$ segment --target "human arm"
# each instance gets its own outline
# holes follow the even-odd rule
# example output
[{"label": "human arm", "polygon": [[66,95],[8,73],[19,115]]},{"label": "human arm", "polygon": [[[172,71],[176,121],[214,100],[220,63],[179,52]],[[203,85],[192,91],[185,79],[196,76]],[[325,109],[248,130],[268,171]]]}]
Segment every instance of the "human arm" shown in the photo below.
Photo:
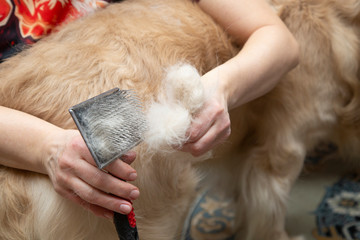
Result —
[{"label": "human arm", "polygon": [[298,62],[298,44],[287,28],[267,3],[263,0],[200,0],[198,4],[202,9],[216,20],[243,48],[235,57],[205,74],[201,79],[206,89],[216,89],[198,114],[189,130],[189,140],[182,149],[191,153],[196,156],[203,154],[229,137],[230,133],[230,121],[228,111],[266,94],[277,85],[282,76],[296,66]]},{"label": "human arm", "polygon": [[135,154],[131,152],[123,158],[124,161],[115,161],[106,168],[112,175],[105,173],[97,168],[85,143],[77,130],[65,130],[33,116],[19,111],[0,106],[0,164],[6,166],[40,173],[48,175],[57,193],[77,203],[90,210],[99,216],[112,218],[113,211],[119,212],[125,214],[129,213],[131,209],[131,203],[123,199],[135,200],[139,195],[138,189],[131,184],[120,180],[119,178],[130,181],[136,180],[136,171],[129,165],[135,158]]}]

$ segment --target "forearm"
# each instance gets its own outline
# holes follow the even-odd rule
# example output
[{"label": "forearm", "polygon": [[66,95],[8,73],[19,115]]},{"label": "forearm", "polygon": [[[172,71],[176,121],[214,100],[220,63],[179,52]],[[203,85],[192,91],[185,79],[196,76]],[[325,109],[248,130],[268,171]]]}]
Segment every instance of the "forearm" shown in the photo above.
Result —
[{"label": "forearm", "polygon": [[[215,89],[216,97],[224,101],[229,109],[235,108],[243,104],[259,97],[270,91],[278,82],[281,77],[298,64],[298,45],[296,41],[285,25],[265,0],[200,0],[199,5],[202,9],[216,20],[237,42],[243,46],[240,52],[235,57],[204,75],[203,79],[204,84],[207,89]],[[221,6],[222,11],[219,11],[219,6]]]},{"label": "forearm", "polygon": [[245,103],[255,99],[265,94],[275,87],[282,76],[296,66],[298,62],[298,46],[296,41],[283,25],[269,25],[257,30],[253,33],[237,56],[215,69],[218,73],[219,77],[219,90],[224,93],[229,109],[235,108]]},{"label": "forearm", "polygon": [[47,122],[26,113],[7,108],[0,106],[0,164],[11,167],[37,172],[42,173],[46,173],[44,165],[44,159],[54,153],[50,151],[56,151],[56,146],[51,146],[52,144],[56,145],[54,141],[50,141],[51,135],[58,134],[64,130]]},{"label": "forearm", "polygon": [[139,197],[139,192],[138,188],[131,184],[122,180],[131,181],[136,180],[136,172],[129,164],[133,161],[135,157],[134,153],[124,157],[124,161],[114,161],[105,168],[110,174],[99,170],[96,166],[80,134],[77,130],[65,130],[28,114],[0,106],[0,164],[11,167],[21,169],[47,174],[53,185],[56,192],[72,201],[77,203],[90,210],[99,216],[111,218],[114,210],[123,214],[128,214],[132,208],[131,203],[125,199],[134,200]]}]

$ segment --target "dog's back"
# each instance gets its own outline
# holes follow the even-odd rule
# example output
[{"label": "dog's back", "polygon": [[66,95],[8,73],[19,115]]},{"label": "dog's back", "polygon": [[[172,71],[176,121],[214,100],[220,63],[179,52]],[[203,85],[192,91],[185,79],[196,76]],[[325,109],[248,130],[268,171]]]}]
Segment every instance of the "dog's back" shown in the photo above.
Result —
[{"label": "dog's back", "polygon": [[[74,128],[73,123],[67,109],[71,106],[114,87],[125,89],[134,89],[141,98],[146,110],[152,102],[165,92],[163,81],[168,67],[180,63],[187,63],[196,67],[200,73],[204,73],[233,56],[235,50],[226,34],[205,14],[194,4],[186,0],[164,1],[129,0],[113,5],[67,25],[58,32],[41,40],[33,46],[0,65],[0,79],[1,105],[27,112],[64,128]],[[0,239],[116,239],[116,234],[111,223],[98,218],[57,196],[47,177],[2,167],[0,171],[0,221]],[[140,177],[135,183],[142,191],[142,197],[134,203],[140,237],[144,239],[178,239],[198,178],[190,161],[169,158],[166,154],[148,153],[145,146],[137,147],[137,159],[134,164]],[[182,158],[192,158],[189,154]]]},{"label": "dog's back", "polygon": [[[270,3],[296,37],[301,46],[300,65],[284,77],[276,88],[267,95],[232,112],[232,134],[229,144],[221,147],[217,153],[219,165],[226,168],[226,175],[232,177],[231,186],[227,183],[226,188],[231,190],[239,203],[237,211],[238,225],[243,224],[244,238],[251,239],[287,239],[283,227],[287,193],[300,171],[306,151],[322,139],[332,139],[338,143],[357,146],[356,136],[359,117],[359,65],[359,3],[355,0],[339,1],[313,0],[271,0]],[[163,94],[162,85],[166,67],[182,62],[191,63],[202,74],[233,56],[236,52],[227,36],[212,20],[187,0],[136,0],[128,0],[73,23],[26,51],[0,65],[0,90],[5,97],[0,100],[0,104],[25,111],[63,127],[74,127],[67,112],[68,107],[115,86],[127,89],[135,89],[142,98],[146,108],[158,96]],[[1,191],[0,237],[19,239],[29,238],[52,239],[60,237],[66,239],[95,239],[116,237],[111,226],[57,197],[45,177],[2,168],[0,186]],[[177,239],[183,219],[197,181],[196,174],[189,161],[177,161],[156,153],[149,162],[145,151],[140,145],[135,166],[141,177],[137,183],[142,191],[142,197],[135,202],[141,236],[145,239]],[[34,223],[31,217],[40,213],[49,217],[57,216],[54,221]],[[34,199],[40,199],[49,204],[45,211],[40,211]],[[49,197],[31,195],[45,190]],[[56,207],[64,211],[55,215],[50,209]],[[99,232],[90,226],[102,225]],[[54,225],[54,230],[43,229]],[[66,232],[62,228],[75,230]],[[218,175],[220,167],[215,167]]]}]

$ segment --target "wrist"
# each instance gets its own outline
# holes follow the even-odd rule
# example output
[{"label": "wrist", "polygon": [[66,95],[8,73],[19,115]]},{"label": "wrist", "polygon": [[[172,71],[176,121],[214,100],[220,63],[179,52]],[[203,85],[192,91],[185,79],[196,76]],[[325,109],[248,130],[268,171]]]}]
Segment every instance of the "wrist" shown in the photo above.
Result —
[{"label": "wrist", "polygon": [[214,79],[216,78],[217,83],[216,90],[214,94],[217,98],[222,100],[226,108],[230,110],[237,107],[243,103],[241,98],[243,95],[242,90],[243,92],[243,86],[239,82],[241,79],[240,75],[239,66],[235,64],[234,58],[221,65],[214,69],[216,72],[214,75]]},{"label": "wrist", "polygon": [[70,141],[71,137],[75,136],[76,130],[66,130],[55,126],[43,139],[43,143],[40,150],[40,161],[37,161],[41,164],[38,166],[40,172],[49,175],[52,170],[53,163],[54,159],[56,161],[64,150],[66,146],[66,144]]},{"label": "wrist", "polygon": [[228,109],[230,97],[230,92],[228,87],[229,77],[227,73],[224,69],[224,65],[220,65],[202,76],[201,80],[202,80],[203,84],[206,94],[207,98],[216,98],[218,101],[220,103]]}]

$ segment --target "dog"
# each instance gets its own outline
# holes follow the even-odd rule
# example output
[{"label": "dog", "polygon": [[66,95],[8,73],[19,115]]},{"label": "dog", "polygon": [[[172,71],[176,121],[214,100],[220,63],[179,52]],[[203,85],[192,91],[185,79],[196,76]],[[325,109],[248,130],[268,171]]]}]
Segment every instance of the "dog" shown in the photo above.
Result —
[{"label": "dog", "polygon": [[[274,90],[260,98],[231,111],[232,133],[228,141],[214,150],[212,157],[206,160],[196,158],[186,153],[170,151],[168,147],[174,141],[184,141],[184,132],[197,109],[189,109],[193,104],[180,96],[191,96],[193,84],[201,88],[196,82],[199,76],[230,59],[241,49],[214,21],[189,0],[127,0],[70,23],[0,65],[0,77],[1,105],[29,113],[64,128],[75,128],[67,109],[71,106],[114,87],[125,89],[135,89],[150,120],[156,118],[158,105],[162,113],[173,108],[165,106],[174,103],[180,104],[189,118],[179,125],[182,130],[173,138],[166,133],[159,138],[151,138],[156,135],[155,129],[135,150],[138,156],[133,165],[139,176],[135,184],[141,189],[142,195],[134,204],[140,238],[150,240],[180,239],[183,224],[199,185],[205,184],[221,194],[225,194],[236,201],[236,239],[267,240],[290,239],[284,229],[287,197],[292,185],[302,170],[305,154],[321,140],[330,140],[336,143],[345,159],[355,162],[359,147],[359,103],[360,75],[359,71],[360,3],[355,0],[268,0],[270,4],[294,35],[300,45],[300,64],[285,76]],[[1,166],[0,174],[0,239],[117,239],[114,225],[107,220],[101,219],[57,195],[46,176]],[[182,85],[183,78],[174,77],[184,69],[191,73],[188,82]],[[181,91],[185,94],[168,94],[172,92]],[[201,109],[201,97],[198,104]]]},{"label": "dog", "polygon": [[[233,56],[236,52],[227,35],[221,28],[194,3],[182,0],[166,1],[130,0],[111,5],[90,15],[72,22],[1,64],[0,76],[1,105],[29,113],[63,128],[76,128],[68,112],[69,107],[115,87],[135,90],[143,105],[144,111],[155,123],[150,125],[143,144],[134,149],[137,153],[137,158],[133,165],[140,177],[134,183],[142,192],[141,200],[134,202],[134,206],[140,239],[180,239],[183,224],[195,193],[196,185],[200,178],[194,165],[195,158],[185,153],[170,151],[168,146],[183,139],[189,119],[193,106],[203,99],[195,96],[195,100],[184,105],[175,104],[188,99],[169,95],[170,88],[178,83],[178,87],[173,87],[174,94],[182,92],[181,96],[194,96],[193,91],[198,85],[200,76]],[[113,223],[94,216],[86,211],[59,196],[52,187],[47,176],[1,167],[0,220],[0,239],[118,239]],[[169,126],[159,125],[159,121],[164,120],[169,115],[168,124],[172,124],[171,131],[175,128],[183,133],[176,133],[173,137],[165,133],[164,137],[154,129],[164,129]],[[184,86],[184,79],[177,80],[178,72],[181,78],[189,76],[189,84]],[[169,114],[172,109],[177,109],[180,115],[173,111]]]},{"label": "dog", "polygon": [[357,168],[359,155],[359,83],[360,78],[359,69],[359,30],[360,26],[359,17],[360,4],[355,1],[305,1],[276,0],[268,1],[293,34],[300,45],[300,64],[282,78],[278,86],[268,94],[232,112],[232,135],[226,146],[219,150],[218,156],[206,162],[207,169],[213,169],[211,176],[222,176],[216,179],[217,189],[228,190],[227,197],[233,199],[236,206],[235,219],[236,239],[258,240],[263,239],[290,239],[285,230],[286,205],[291,187],[301,172],[306,154],[314,148],[319,142],[328,141],[335,143],[342,158]]}]

